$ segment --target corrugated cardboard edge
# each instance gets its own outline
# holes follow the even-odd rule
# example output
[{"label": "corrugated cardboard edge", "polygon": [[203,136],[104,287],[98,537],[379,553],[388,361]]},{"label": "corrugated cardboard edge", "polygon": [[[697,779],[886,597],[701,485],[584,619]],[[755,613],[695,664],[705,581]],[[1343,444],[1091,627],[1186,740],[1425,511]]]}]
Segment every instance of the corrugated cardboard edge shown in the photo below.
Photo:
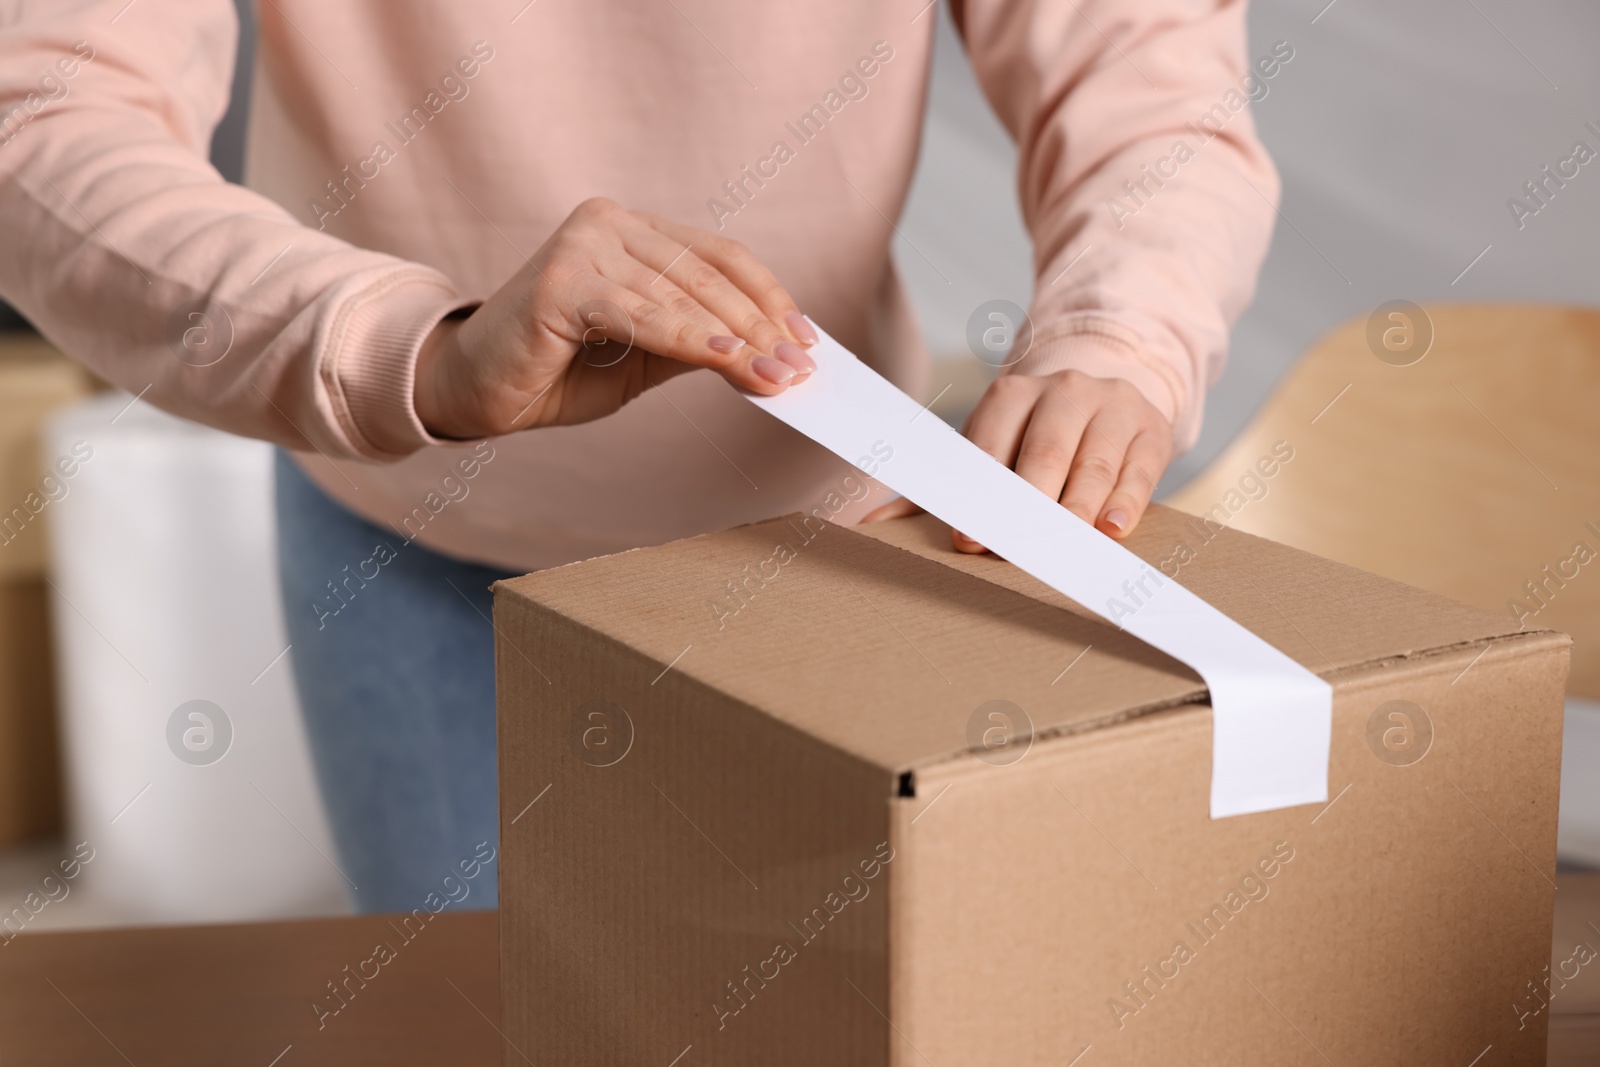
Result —
[{"label": "corrugated cardboard edge", "polygon": [[[1555,646],[1571,646],[1570,635],[1547,629],[1514,629],[1507,618],[1507,630],[1472,640],[1419,648],[1404,653],[1355,661],[1314,671],[1338,691],[1351,673],[1364,677],[1402,663],[1415,663],[1469,649],[1515,643],[1521,655],[1533,654]],[[1209,710],[1209,689],[1198,683],[1192,690],[1172,698],[1129,706],[1110,715],[1055,726],[1030,735],[1032,742],[1049,742],[1110,729],[1119,725],[1177,709]],[[563,615],[530,597],[522,596],[524,603],[629,655],[664,669],[668,663],[589,625]],[[941,560],[847,525],[826,524],[848,536],[868,538],[886,547],[935,564],[1020,595],[1030,595],[970,571],[952,568]],[[966,746],[896,767],[884,768],[897,785],[908,774],[978,756],[981,750]],[[641,553],[660,546],[641,546],[614,553],[605,553],[535,573],[547,574],[603,559]],[[826,743],[748,702],[734,699],[738,705],[782,724],[797,736],[822,745]],[[728,529],[744,529],[793,518],[805,518],[804,513],[797,512],[742,524]],[[515,594],[524,576],[496,581],[490,588],[497,593],[502,585]],[[723,530],[687,537],[676,543],[688,543],[722,535]],[[700,679],[684,675],[693,685],[728,696]],[[1083,617],[1103,626],[1108,624],[1092,613],[1083,611]],[[854,759],[860,758],[839,748],[839,753]]]},{"label": "corrugated cardboard edge", "polygon": [[[1515,647],[1518,657],[1532,656],[1553,649],[1569,647],[1572,642],[1569,634],[1542,629],[1516,632],[1450,644],[1399,655],[1372,659],[1317,673],[1333,686],[1336,695],[1399,664],[1425,667],[1430,660],[1443,659],[1462,651],[1496,646]],[[1168,712],[1190,710],[1195,712],[1210,711],[1209,693],[1202,687],[1193,699],[1182,697],[1131,707],[1112,715],[1049,728],[1016,740],[1046,743],[1103,731]],[[980,758],[984,750],[970,747],[924,760],[901,770],[905,774]]]},{"label": "corrugated cardboard edge", "polygon": [[[1349,662],[1342,666],[1333,665],[1313,672],[1334,686],[1336,692],[1351,682],[1402,663],[1420,663],[1429,659],[1451,655],[1463,649],[1477,649],[1499,644],[1517,644],[1521,655],[1535,654],[1551,647],[1570,646],[1573,640],[1567,634],[1543,628],[1517,630],[1507,618],[1505,630],[1473,640],[1421,647],[1404,653]],[[1184,708],[1209,709],[1209,689],[1198,684],[1191,692],[1169,699],[1131,706],[1113,714],[1052,727],[1030,735],[1033,742],[1043,742],[1088,734],[1163,712]],[[969,746],[902,768],[902,773],[940,766],[978,755],[981,750]],[[947,566],[937,557],[923,554],[896,542],[851,528],[846,528],[860,536],[872,537],[880,543],[911,555]],[[1000,584],[970,570],[960,572],[992,585]],[[1105,625],[1097,616],[1084,610],[1084,617]],[[1536,638],[1555,638],[1551,640],[1532,640]]]}]

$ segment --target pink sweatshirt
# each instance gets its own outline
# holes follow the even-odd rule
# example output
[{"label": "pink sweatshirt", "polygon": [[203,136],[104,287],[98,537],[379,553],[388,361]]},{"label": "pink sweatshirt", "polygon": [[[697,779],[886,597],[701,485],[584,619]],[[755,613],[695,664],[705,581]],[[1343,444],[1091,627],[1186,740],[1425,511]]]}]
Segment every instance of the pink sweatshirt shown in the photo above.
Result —
[{"label": "pink sweatshirt", "polygon": [[[285,445],[322,487],[360,515],[443,552],[512,569],[532,569],[806,509],[848,520],[883,500],[828,454],[748,404],[710,371],[681,376],[601,421],[463,445],[433,440],[413,411],[413,369],[420,342],[443,315],[481,300],[508,279],[579,201],[601,194],[747,243],[822,327],[911,393],[925,389],[928,363],[888,254],[917,156],[935,19],[925,0],[633,0],[275,0],[262,4],[245,188],[224,182],[205,158],[227,100],[238,27],[230,0],[13,0],[0,18],[0,292],[67,353],[149,402],[199,422]],[[1204,391],[1220,371],[1230,322],[1247,301],[1270,234],[1278,185],[1244,103],[1258,74],[1245,60],[1243,0],[954,0],[956,18],[989,101],[1020,145],[1018,193],[1035,248],[1034,346],[1009,373],[1038,374],[1069,368],[1127,379],[1174,421],[1180,447],[1195,440]]]}]

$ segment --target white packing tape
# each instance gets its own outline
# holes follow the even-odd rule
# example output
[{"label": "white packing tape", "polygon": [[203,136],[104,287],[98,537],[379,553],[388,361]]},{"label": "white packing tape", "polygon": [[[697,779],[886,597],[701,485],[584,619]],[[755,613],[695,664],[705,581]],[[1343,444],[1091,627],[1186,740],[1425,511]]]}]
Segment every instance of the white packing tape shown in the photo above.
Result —
[{"label": "white packing tape", "polygon": [[[819,369],[803,384],[774,397],[747,397],[755,404],[849,462],[870,454],[875,441],[894,447],[894,462],[879,467],[876,479],[1064,595],[1194,669],[1210,688],[1214,727],[1210,806],[1213,819],[1326,801],[1331,730],[1331,685],[1066,510],[932,415],[819,329],[821,340],[809,350]],[[1130,598],[1128,590],[1142,589],[1150,595]]]}]

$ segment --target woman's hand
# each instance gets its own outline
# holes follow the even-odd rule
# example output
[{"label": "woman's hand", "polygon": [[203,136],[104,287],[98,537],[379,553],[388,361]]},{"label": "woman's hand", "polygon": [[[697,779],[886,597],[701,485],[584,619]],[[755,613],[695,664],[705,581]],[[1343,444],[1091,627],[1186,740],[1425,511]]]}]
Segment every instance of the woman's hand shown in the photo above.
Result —
[{"label": "woman's hand", "polygon": [[[965,426],[966,437],[1080,518],[1119,540],[1132,531],[1145,511],[1155,487],[1173,454],[1172,425],[1134,386],[1120,379],[1104,379],[1069,370],[1045,376],[1005,375],[992,382]],[[874,511],[864,521],[874,521],[916,513],[915,505],[900,499]],[[954,547],[967,552],[984,552],[983,545],[955,532]]]},{"label": "woman's hand", "polygon": [[579,423],[607,416],[647,389],[678,374],[700,368],[713,368],[737,387],[763,395],[774,395],[816,369],[803,347],[817,338],[777,279],[743,245],[723,237],[622,208],[609,200],[594,199],[581,203],[512,279],[465,319],[446,319],[429,336],[418,357],[413,402],[426,429],[439,437],[469,439],[536,427]]}]

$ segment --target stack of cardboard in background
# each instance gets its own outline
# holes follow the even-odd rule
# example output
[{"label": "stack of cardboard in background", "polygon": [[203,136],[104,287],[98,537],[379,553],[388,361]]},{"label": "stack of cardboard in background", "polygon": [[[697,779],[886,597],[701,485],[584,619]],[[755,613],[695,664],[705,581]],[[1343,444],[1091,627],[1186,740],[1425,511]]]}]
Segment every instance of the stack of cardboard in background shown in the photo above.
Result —
[{"label": "stack of cardboard in background", "polygon": [[49,612],[52,608],[47,580],[47,539],[44,529],[52,504],[71,490],[71,477],[56,467],[58,462],[76,463],[72,457],[42,456],[39,448],[40,429],[52,412],[90,393],[90,377],[42,340],[28,334],[0,336],[0,848],[58,832],[61,825],[61,792]]},{"label": "stack of cardboard in background", "polygon": [[927,517],[850,530],[799,516],[546,571],[497,585],[503,1017],[508,1062],[786,1064],[1469,1064],[1492,1048],[1495,1063],[1543,1064],[1549,1014],[1534,995],[1550,960],[1556,815],[1567,638],[1247,535],[1225,531],[1179,557],[1189,519],[1156,507],[1128,547],[1334,684],[1329,803],[1219,820],[1208,817],[1212,716],[1198,677],[997,559],[952,553],[947,531]]}]

